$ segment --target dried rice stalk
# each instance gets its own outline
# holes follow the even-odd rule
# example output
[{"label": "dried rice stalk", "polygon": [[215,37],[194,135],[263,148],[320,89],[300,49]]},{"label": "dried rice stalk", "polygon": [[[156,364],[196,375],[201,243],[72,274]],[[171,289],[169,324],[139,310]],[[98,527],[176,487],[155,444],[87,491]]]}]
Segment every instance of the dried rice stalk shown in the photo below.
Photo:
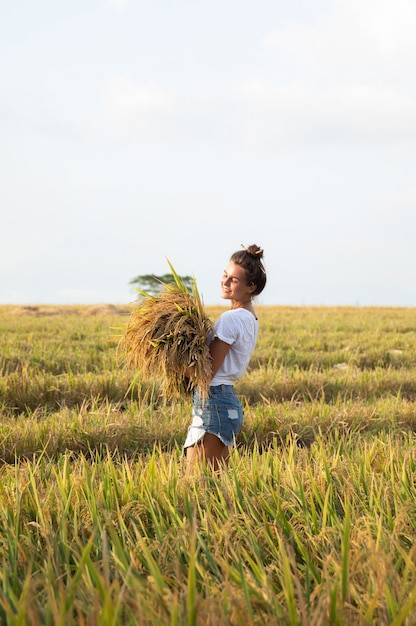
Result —
[{"label": "dried rice stalk", "polygon": [[[209,353],[208,338],[212,328],[212,323],[206,315],[195,281],[190,292],[168,261],[176,284],[163,284],[163,290],[155,296],[139,290],[143,298],[133,311],[120,342],[120,347],[124,353],[128,366],[137,370],[136,377],[149,377],[160,379],[161,390],[165,398],[182,393],[190,392],[195,386],[199,387],[203,397],[207,397],[211,376],[211,358]],[[190,367],[192,375],[188,376]]]}]

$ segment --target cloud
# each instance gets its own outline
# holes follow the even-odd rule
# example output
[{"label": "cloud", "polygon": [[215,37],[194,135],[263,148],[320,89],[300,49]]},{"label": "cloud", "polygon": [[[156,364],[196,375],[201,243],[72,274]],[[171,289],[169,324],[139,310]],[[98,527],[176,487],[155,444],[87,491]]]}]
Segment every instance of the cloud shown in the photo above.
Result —
[{"label": "cloud", "polygon": [[122,9],[124,9],[128,4],[129,0],[108,0],[110,5],[119,10]]},{"label": "cloud", "polygon": [[413,142],[416,138],[416,98],[399,92],[367,85],[338,85],[317,90],[296,84],[286,85],[278,85],[261,80],[250,80],[240,87],[240,119],[242,135],[249,145],[270,146],[286,145],[294,143],[326,143],[361,141],[381,142],[392,141]]},{"label": "cloud", "polygon": [[38,241],[33,238],[30,234],[23,236],[19,232],[19,236],[18,240],[12,238],[0,240],[0,272],[20,269],[37,259],[42,257],[43,253]]},{"label": "cloud", "polygon": [[394,215],[395,211],[399,208],[407,212],[409,216],[414,216],[416,213],[416,187],[409,187],[394,192],[390,192],[386,199],[388,213]]},{"label": "cloud", "polygon": [[394,3],[389,0],[332,0],[327,11],[318,15],[311,21],[285,21],[280,28],[265,35],[261,41],[265,54],[262,67],[237,88],[236,107],[243,142],[249,147],[272,148],[303,144],[320,144],[380,142],[413,142],[416,138],[416,82],[411,78],[416,60],[416,8],[412,0],[399,0]]},{"label": "cloud", "polygon": [[175,108],[175,98],[173,92],[166,87],[161,86],[154,81],[149,81],[145,83],[140,83],[127,76],[115,75],[109,79],[104,91],[104,110],[98,117],[98,127],[105,127],[109,124],[114,126],[136,131],[166,132],[171,127]]},{"label": "cloud", "polygon": [[376,80],[379,72],[386,76],[386,72],[393,79],[399,67],[411,68],[416,60],[416,41],[414,34],[416,27],[416,13],[413,0],[398,0],[394,3],[390,0],[332,0],[329,11],[316,17],[312,23],[288,21],[280,29],[266,35],[262,42],[266,50],[279,52],[285,61],[313,72],[314,79],[318,76],[335,82],[345,73],[356,80],[365,76]]},{"label": "cloud", "polygon": [[[102,87],[100,104],[92,105],[84,117],[90,118],[89,128],[94,134],[107,132],[134,133],[153,138],[172,139],[188,145],[201,140],[233,148],[276,149],[299,145],[333,145],[337,142],[360,144],[367,142],[413,142],[416,137],[416,93],[409,72],[416,60],[416,9],[410,0],[344,0],[330,0],[325,11],[310,20],[283,22],[280,28],[265,35],[259,40],[258,55],[247,69],[236,78],[224,82],[221,72],[210,77],[202,72],[193,81],[183,78],[174,90],[165,76],[153,65],[153,78],[140,78],[129,72],[112,75]],[[75,135],[76,129],[69,125],[64,107],[59,120],[53,126],[50,132]],[[129,0],[108,0],[118,9]],[[57,112],[52,111],[47,117],[50,126]]]}]

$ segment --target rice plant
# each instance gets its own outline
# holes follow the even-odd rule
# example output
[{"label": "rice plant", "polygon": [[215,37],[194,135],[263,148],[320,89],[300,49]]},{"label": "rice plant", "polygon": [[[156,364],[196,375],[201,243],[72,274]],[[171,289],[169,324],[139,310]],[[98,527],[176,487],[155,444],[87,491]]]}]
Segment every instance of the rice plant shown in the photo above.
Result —
[{"label": "rice plant", "polygon": [[[142,381],[132,389],[129,371],[121,368],[113,329],[126,323],[126,313],[99,315],[76,308],[37,316],[39,310],[16,313],[9,307],[0,307],[1,376],[0,384],[0,624],[67,625],[279,625],[412,626],[416,621],[415,363],[414,309],[392,309],[260,307],[260,339],[246,377],[238,385],[246,416],[227,472],[214,473],[204,466],[192,481],[182,470],[182,445],[190,419],[191,405],[187,397],[164,400],[160,381]],[[220,311],[214,308],[207,310],[213,320]]]},{"label": "rice plant", "polygon": [[195,386],[199,387],[203,396],[207,395],[211,377],[211,363],[208,340],[213,325],[206,314],[195,280],[191,292],[169,263],[175,284],[163,284],[163,289],[155,296],[139,290],[141,299],[131,314],[127,327],[121,339],[120,345],[128,365],[138,371],[138,376],[146,378],[156,377],[161,382],[161,389],[166,398],[191,391]]}]

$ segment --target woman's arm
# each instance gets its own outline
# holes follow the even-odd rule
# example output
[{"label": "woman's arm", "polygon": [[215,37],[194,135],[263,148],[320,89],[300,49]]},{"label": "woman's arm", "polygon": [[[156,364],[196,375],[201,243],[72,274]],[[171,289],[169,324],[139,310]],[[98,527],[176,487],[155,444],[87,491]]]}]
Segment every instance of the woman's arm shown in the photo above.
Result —
[{"label": "woman's arm", "polygon": [[213,378],[221,366],[231,346],[223,341],[216,337],[211,343],[209,348],[212,360],[212,376]]},{"label": "woman's arm", "polygon": [[[215,375],[221,366],[231,346],[216,337],[211,343],[209,347],[209,351],[211,356],[212,362],[212,378]],[[189,366],[185,372],[185,376],[189,378],[193,378],[195,371],[195,367]]]}]

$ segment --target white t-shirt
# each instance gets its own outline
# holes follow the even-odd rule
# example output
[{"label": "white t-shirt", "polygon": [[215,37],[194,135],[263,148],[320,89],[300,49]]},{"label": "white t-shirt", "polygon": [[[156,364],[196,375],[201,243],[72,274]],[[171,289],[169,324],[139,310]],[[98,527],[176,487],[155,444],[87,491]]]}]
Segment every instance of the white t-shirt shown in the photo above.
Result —
[{"label": "white t-shirt", "polygon": [[250,358],[255,346],[258,334],[258,320],[251,312],[243,308],[229,310],[222,314],[214,325],[214,329],[213,338],[217,337],[222,341],[230,345],[230,348],[221,366],[211,381],[211,385],[229,384],[231,385],[242,377],[248,366]]}]

